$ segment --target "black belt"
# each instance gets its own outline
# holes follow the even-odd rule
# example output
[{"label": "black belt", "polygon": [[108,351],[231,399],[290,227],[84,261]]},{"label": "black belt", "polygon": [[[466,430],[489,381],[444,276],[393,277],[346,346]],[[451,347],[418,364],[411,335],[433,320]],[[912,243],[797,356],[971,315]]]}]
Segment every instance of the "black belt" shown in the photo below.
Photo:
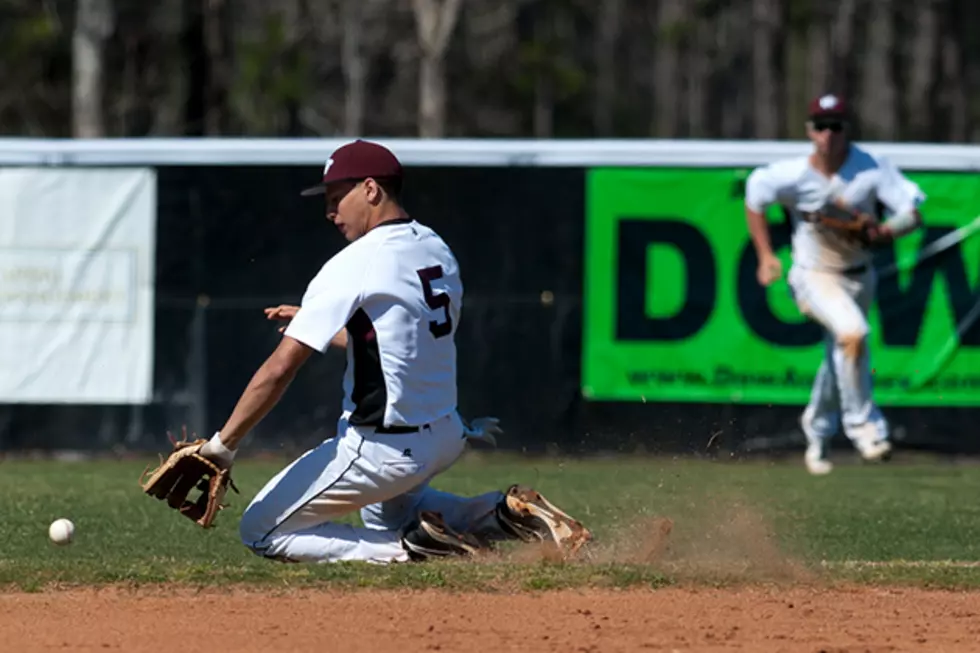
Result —
[{"label": "black belt", "polygon": [[429,427],[429,424],[424,424],[421,426],[404,426],[400,425],[386,426],[381,425],[375,428],[375,432],[381,434],[402,434],[415,433]]}]

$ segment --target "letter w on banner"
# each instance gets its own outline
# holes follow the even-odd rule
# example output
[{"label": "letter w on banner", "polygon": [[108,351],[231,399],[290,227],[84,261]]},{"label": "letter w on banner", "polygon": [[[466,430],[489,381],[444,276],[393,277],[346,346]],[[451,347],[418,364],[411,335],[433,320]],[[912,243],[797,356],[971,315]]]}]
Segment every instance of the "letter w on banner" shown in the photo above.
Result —
[{"label": "letter w on banner", "polygon": [[152,396],[153,334],[156,207],[156,173],[151,169],[126,169],[14,168],[0,170],[0,403],[147,403]]}]

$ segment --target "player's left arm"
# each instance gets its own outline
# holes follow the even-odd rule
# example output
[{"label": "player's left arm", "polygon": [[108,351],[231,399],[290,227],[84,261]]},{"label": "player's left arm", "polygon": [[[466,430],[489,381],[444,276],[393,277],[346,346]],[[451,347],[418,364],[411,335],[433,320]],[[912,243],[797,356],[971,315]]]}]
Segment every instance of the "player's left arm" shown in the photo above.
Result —
[{"label": "player's left arm", "polygon": [[[274,307],[263,309],[267,319],[288,322],[292,320],[299,311],[300,307],[293,305],[281,305]],[[330,341],[330,346],[341,348],[346,348],[348,341],[348,335],[346,328],[342,328]],[[286,331],[288,324],[280,327],[278,331],[283,334]]]},{"label": "player's left arm", "polygon": [[878,199],[883,203],[892,215],[877,227],[873,238],[877,241],[890,241],[912,233],[921,227],[923,221],[919,208],[927,197],[916,183],[909,179],[889,160],[882,159],[880,165],[876,191]]},{"label": "player's left arm", "polygon": [[785,162],[775,162],[766,166],[756,168],[747,178],[745,188],[744,210],[748,229],[758,260],[757,279],[761,285],[768,286],[782,276],[782,264],[773,250],[768,221],[764,213],[770,205],[790,202],[795,194],[795,168],[791,167]]}]

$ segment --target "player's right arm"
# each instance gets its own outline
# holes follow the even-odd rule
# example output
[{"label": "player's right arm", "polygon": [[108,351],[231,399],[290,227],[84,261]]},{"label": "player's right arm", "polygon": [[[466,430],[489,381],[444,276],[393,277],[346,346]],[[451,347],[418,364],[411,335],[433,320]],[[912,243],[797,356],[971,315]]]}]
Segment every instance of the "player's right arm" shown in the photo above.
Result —
[{"label": "player's right arm", "polygon": [[299,369],[314,352],[324,352],[331,342],[345,326],[360,304],[362,283],[366,267],[364,261],[352,247],[329,260],[309,285],[303,297],[301,305],[286,328],[281,342],[253,376],[240,397],[226,423],[215,435],[202,453],[228,463],[234,456],[240,442],[276,405]]},{"label": "player's right arm", "polygon": [[746,182],[745,201],[746,223],[758,258],[757,279],[762,286],[767,286],[782,277],[782,265],[772,248],[768,222],[765,216],[765,212],[769,206],[786,198],[791,190],[791,179],[782,171],[777,163],[755,169],[749,176]]}]

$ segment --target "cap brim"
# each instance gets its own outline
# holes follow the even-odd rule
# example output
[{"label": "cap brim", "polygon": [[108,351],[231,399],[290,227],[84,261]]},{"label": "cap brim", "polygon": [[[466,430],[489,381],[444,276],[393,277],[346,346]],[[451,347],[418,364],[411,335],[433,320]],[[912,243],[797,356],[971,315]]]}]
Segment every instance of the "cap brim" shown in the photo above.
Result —
[{"label": "cap brim", "polygon": [[812,120],[826,119],[847,120],[848,116],[846,112],[831,112],[821,112],[813,114],[810,114],[809,119]]},{"label": "cap brim", "polygon": [[326,188],[325,184],[321,183],[314,186],[305,189],[301,191],[300,196],[313,196],[325,194]]}]

